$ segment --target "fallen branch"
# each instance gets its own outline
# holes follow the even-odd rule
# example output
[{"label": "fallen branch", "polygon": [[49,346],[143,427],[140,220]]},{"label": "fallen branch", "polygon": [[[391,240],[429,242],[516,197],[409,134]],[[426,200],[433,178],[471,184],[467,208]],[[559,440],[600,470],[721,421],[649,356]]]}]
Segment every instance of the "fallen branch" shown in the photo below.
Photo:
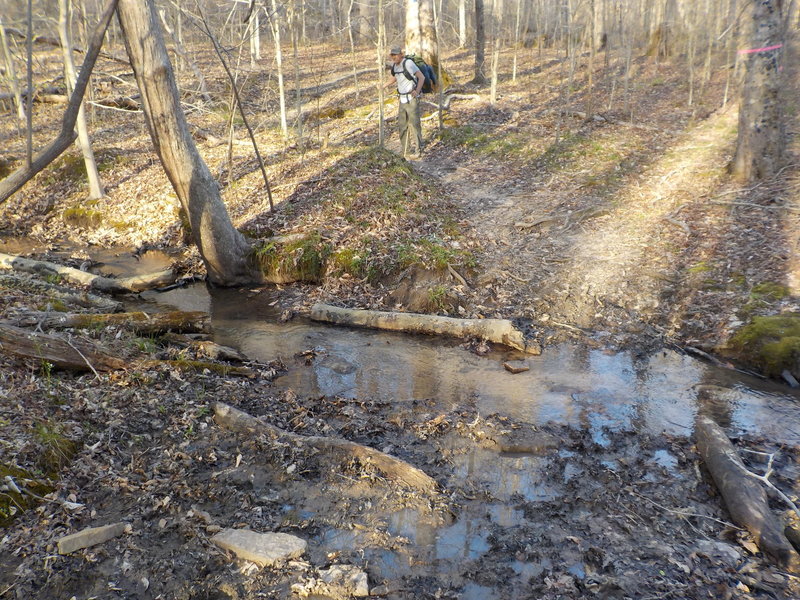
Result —
[{"label": "fallen branch", "polygon": [[149,274],[117,279],[109,278],[68,267],[45,261],[38,261],[17,256],[0,253],[0,269],[14,270],[48,276],[57,276],[75,284],[88,286],[90,289],[110,293],[125,293],[138,292],[167,285],[175,281],[175,276],[171,269]]},{"label": "fallen branch", "polygon": [[150,314],[142,312],[133,312],[109,314],[77,313],[60,313],[32,311],[27,311],[11,318],[13,323],[17,327],[38,326],[45,329],[52,328],[77,328],[81,329],[110,326],[114,326],[143,335],[159,335],[170,331],[188,333],[204,333],[209,331],[209,317],[206,313],[198,311],[189,312],[177,311]]},{"label": "fallen branch", "polygon": [[343,325],[435,335],[444,335],[463,338],[468,337],[478,337],[494,343],[501,344],[518,350],[535,353],[538,348],[527,344],[523,334],[510,321],[502,319],[462,319],[424,314],[374,311],[342,308],[324,304],[315,304],[311,310],[311,319]]},{"label": "fallen branch", "polygon": [[421,470],[397,458],[369,447],[343,439],[318,436],[303,436],[285,431],[224,403],[216,402],[214,405],[215,419],[218,424],[240,433],[262,435],[293,444],[308,446],[325,453],[332,454],[346,463],[355,458],[364,463],[369,463],[381,471],[387,478],[404,483],[409,487],[428,494],[437,492],[437,485],[435,480]]},{"label": "fallen branch", "polygon": [[745,528],[752,534],[761,550],[779,565],[793,572],[800,571],[800,557],[786,538],[781,527],[769,509],[765,492],[752,478],[735,449],[721,428],[708,417],[699,416],[694,424],[698,450],[724,500],[726,506],[734,522]]},{"label": "fallen branch", "polygon": [[91,370],[95,372],[123,369],[128,365],[125,361],[99,350],[91,344],[75,340],[68,341],[58,336],[36,333],[32,333],[27,330],[7,325],[0,324],[0,348],[3,352],[25,358],[48,362],[56,368],[77,371]]}]

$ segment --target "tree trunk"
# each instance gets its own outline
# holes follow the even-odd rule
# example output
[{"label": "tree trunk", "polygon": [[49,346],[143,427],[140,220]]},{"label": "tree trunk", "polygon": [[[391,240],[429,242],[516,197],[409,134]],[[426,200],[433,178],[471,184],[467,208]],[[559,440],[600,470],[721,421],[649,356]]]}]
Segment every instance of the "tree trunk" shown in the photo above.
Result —
[{"label": "tree trunk", "polygon": [[[88,131],[83,105],[82,103],[77,116],[76,124],[79,144],[84,160],[90,192],[90,198],[94,199],[101,198],[105,195],[100,178]],[[68,93],[73,89],[77,78],[72,54],[71,15],[70,0],[59,0],[59,32],[64,60],[65,79]]]},{"label": "tree trunk", "polygon": [[2,19],[0,17],[0,43],[2,43],[5,63],[7,72],[6,75],[10,85],[16,106],[18,119],[20,124],[26,121],[26,116],[18,81],[13,57],[10,50]]},{"label": "tree trunk", "polygon": [[119,0],[118,14],[130,60],[140,89],[145,117],[156,151],[190,222],[193,236],[205,264],[210,282],[219,285],[236,285],[253,282],[256,276],[247,259],[249,248],[245,239],[233,226],[219,192],[219,188],[199,154],[189,131],[180,102],[177,88],[152,0]]},{"label": "tree trunk", "polygon": [[747,65],[739,112],[739,125],[736,151],[730,167],[731,174],[736,179],[743,182],[770,177],[781,168],[784,156],[785,128],[780,100],[782,45],[781,0],[750,0],[752,7],[752,31],[750,48],[741,52],[747,56]]},{"label": "tree trunk", "polygon": [[[23,168],[16,171],[0,181],[0,203],[4,202],[28,181],[53,161],[75,140],[76,136],[74,129],[77,116],[88,81],[103,42],[106,30],[117,5],[117,0],[108,0],[105,6],[99,22],[93,33],[91,44],[87,50],[83,65],[62,121],[62,128],[59,136]],[[29,92],[28,97],[29,106],[33,94]],[[30,120],[30,109],[27,116]]]},{"label": "tree trunk", "polygon": [[284,140],[288,139],[288,128],[286,112],[286,104],[284,78],[280,30],[280,23],[279,8],[276,0],[272,0],[272,12],[268,15],[273,37],[279,89],[280,115],[281,129]]},{"label": "tree trunk", "polygon": [[439,64],[438,48],[432,0],[407,0],[406,9],[405,40],[405,47],[407,52],[416,54],[422,57],[436,72]]},{"label": "tree trunk", "polygon": [[484,0],[475,0],[475,25],[476,29],[475,48],[475,70],[472,82],[481,85],[486,83],[486,79],[484,71],[485,59],[485,21]]}]

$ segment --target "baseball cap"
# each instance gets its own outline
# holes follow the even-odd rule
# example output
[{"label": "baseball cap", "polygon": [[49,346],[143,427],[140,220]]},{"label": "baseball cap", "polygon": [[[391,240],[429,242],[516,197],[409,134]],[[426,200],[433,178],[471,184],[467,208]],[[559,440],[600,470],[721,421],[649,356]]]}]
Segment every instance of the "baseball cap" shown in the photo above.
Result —
[{"label": "baseball cap", "polygon": [[390,55],[398,55],[402,54],[402,50],[399,46],[395,46],[390,49]]}]

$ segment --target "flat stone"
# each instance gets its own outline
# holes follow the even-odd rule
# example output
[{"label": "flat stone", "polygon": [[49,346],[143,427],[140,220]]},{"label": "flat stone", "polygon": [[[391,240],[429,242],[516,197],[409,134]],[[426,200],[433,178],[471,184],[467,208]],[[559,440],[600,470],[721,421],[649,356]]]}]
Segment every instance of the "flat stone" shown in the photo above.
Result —
[{"label": "flat stone", "polygon": [[320,571],[320,577],[327,585],[334,585],[344,590],[353,596],[361,597],[370,595],[368,584],[368,578],[366,573],[357,567],[350,565],[334,565],[326,570]]},{"label": "flat stone", "polygon": [[125,523],[116,523],[108,525],[97,527],[88,528],[61,538],[57,543],[59,554],[67,554],[108,541],[123,534],[126,526]]},{"label": "flat stone", "polygon": [[307,545],[306,541],[298,537],[282,533],[260,533],[249,530],[237,529],[223,529],[210,540],[223,549],[232,551],[240,558],[250,561],[261,566],[270,566],[300,556],[306,551]]}]

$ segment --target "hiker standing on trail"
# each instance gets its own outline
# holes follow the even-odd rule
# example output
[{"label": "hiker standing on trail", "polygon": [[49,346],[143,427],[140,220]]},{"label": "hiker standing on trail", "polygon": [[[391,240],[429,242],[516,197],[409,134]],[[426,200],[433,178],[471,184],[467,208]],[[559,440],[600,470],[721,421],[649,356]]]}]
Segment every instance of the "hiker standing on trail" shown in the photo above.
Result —
[{"label": "hiker standing on trail", "polygon": [[[421,94],[425,80],[425,76],[412,59],[404,56],[401,47],[393,47],[390,51],[391,65],[390,69],[392,78],[385,84],[386,89],[396,84],[399,97],[398,118],[398,128],[404,157],[415,156],[420,158],[423,148],[421,125],[418,98]],[[415,142],[416,150],[412,149]]]}]

